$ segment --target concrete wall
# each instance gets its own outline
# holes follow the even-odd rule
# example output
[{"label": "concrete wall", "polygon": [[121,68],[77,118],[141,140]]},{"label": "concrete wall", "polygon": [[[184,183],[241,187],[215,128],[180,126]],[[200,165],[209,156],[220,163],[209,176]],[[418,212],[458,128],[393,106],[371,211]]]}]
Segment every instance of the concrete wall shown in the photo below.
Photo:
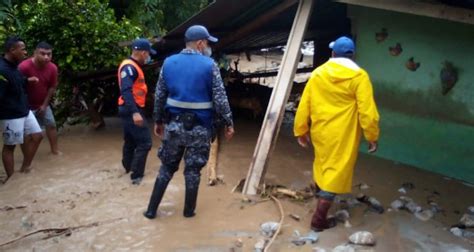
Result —
[{"label": "concrete wall", "polygon": [[[382,131],[379,156],[443,174],[472,183],[474,183],[474,25],[470,25],[406,14],[361,7],[350,6],[349,11],[357,46],[357,63],[368,71],[374,85],[376,100],[380,107]],[[440,72],[445,61],[451,62],[458,71],[458,82],[446,95],[442,95]],[[405,65],[410,57],[421,64],[416,71],[409,71]],[[383,28],[387,30],[388,35],[384,42],[377,42],[374,35]],[[389,48],[394,47],[396,43],[400,43],[403,51],[397,56],[390,55]]]}]

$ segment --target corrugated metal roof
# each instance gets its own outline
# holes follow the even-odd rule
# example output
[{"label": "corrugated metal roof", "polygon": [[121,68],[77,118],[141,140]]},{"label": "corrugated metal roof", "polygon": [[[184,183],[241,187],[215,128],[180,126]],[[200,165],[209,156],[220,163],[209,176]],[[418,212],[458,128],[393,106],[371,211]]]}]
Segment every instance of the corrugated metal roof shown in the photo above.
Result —
[{"label": "corrugated metal roof", "polygon": [[[220,39],[216,46],[221,52],[228,53],[242,51],[252,49],[258,49],[286,44],[296,12],[298,1],[292,0],[216,0],[214,3],[171,31],[164,37],[165,43],[161,51],[167,54],[175,52],[184,47],[183,37],[185,31],[190,25],[199,24],[206,26],[212,34]],[[346,16],[346,7],[344,4],[334,3],[328,0],[316,0],[315,7],[305,38],[306,40],[323,39],[330,40],[342,34],[348,34],[350,30],[350,23]],[[255,20],[273,9],[286,4],[289,6],[261,24],[254,24],[257,28],[233,41],[222,46],[220,44],[228,38],[232,36],[243,27],[250,24]]]}]

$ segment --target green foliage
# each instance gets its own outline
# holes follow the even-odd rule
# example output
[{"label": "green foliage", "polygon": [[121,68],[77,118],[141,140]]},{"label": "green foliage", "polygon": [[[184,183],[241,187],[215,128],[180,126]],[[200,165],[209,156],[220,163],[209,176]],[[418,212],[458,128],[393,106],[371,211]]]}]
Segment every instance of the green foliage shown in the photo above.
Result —
[{"label": "green foliage", "polygon": [[128,49],[119,46],[118,42],[131,40],[141,33],[141,29],[126,19],[117,21],[113,12],[105,1],[97,0],[36,0],[17,8],[16,18],[22,22],[19,32],[30,48],[35,46],[39,41],[46,41],[54,46],[53,58],[60,70],[60,83],[57,96],[60,110],[57,112],[65,118],[59,118],[58,122],[64,122],[69,114],[74,95],[73,89],[79,87],[86,103],[91,103],[100,93],[98,84],[91,82],[80,82],[75,77],[76,73],[92,72],[100,70],[116,68],[119,63],[129,53]]},{"label": "green foliage", "polygon": [[166,14],[163,21],[163,27],[167,32],[185,21],[191,17],[195,14],[200,10],[208,5],[209,1],[205,0],[196,0],[192,1],[186,0],[160,0],[162,8],[162,12]]},{"label": "green foliage", "polygon": [[15,5],[9,0],[1,0],[0,3],[0,41],[4,41],[8,35],[8,34],[12,34],[15,33],[17,28],[21,26],[18,19],[16,18],[15,13]]},{"label": "green foliage", "polygon": [[110,6],[116,10],[120,17],[125,16],[135,23],[143,27],[145,35],[149,37],[166,33],[189,18],[200,10],[208,5],[209,0],[140,0],[129,0],[122,1],[114,0],[110,0]]},{"label": "green foliage", "polygon": [[162,25],[164,20],[165,16],[161,8],[159,0],[137,0],[135,1],[131,1],[130,5],[126,8],[123,14],[133,22],[140,25],[144,28],[144,36],[150,37],[161,34],[165,32]]}]

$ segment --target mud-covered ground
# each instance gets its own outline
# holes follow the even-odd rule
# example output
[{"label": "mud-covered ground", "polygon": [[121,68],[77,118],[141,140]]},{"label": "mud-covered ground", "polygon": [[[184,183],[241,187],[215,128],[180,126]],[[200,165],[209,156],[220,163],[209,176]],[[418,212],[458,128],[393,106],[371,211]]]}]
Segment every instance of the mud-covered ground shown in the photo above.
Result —
[{"label": "mud-covered ground", "polygon": [[[223,177],[224,183],[213,187],[207,187],[204,170],[198,200],[197,215],[190,219],[182,217],[184,197],[184,179],[181,170],[176,173],[161,204],[159,217],[154,220],[145,219],[142,214],[146,207],[160,163],[156,155],[160,140],[154,137],[154,146],[149,155],[144,182],[137,187],[131,184],[120,163],[122,140],[119,120],[110,117],[104,130],[94,131],[82,126],[66,128],[60,135],[61,156],[50,156],[47,141],[43,142],[37,154],[32,172],[28,174],[17,173],[5,184],[0,186],[0,244],[39,229],[74,227],[91,224],[98,224],[75,229],[69,233],[47,238],[54,233],[44,234],[40,233],[0,248],[0,251],[253,251],[255,243],[260,239],[260,224],[269,221],[279,221],[280,215],[277,207],[272,200],[251,204],[242,202],[242,195],[231,191],[235,184],[246,176],[260,127],[251,121],[237,121],[236,134],[231,142],[222,141],[219,152],[218,171]],[[324,248],[328,251],[338,245],[347,243],[349,235],[356,231],[365,230],[374,233],[377,242],[374,247],[358,247],[357,251],[474,251],[473,241],[456,237],[449,232],[449,226],[457,222],[470,205],[474,205],[474,188],[455,180],[390,161],[362,154],[357,163],[354,185],[365,183],[371,187],[367,189],[354,188],[353,194],[361,192],[376,198],[388,209],[391,202],[402,195],[398,190],[404,182],[412,183],[414,187],[405,194],[424,207],[428,207],[428,200],[435,201],[444,211],[435,215],[432,220],[422,221],[407,211],[386,211],[382,215],[368,211],[365,205],[356,206],[350,209],[352,227],[348,228],[341,224],[333,229],[320,233],[318,243],[299,246],[290,243],[296,230],[303,236],[309,232],[309,223],[316,200],[297,201],[286,198],[280,198],[285,215],[281,233],[272,245],[270,251],[312,251],[313,247]],[[300,148],[286,130],[282,130],[266,174],[266,184],[280,184],[292,189],[303,189],[311,183],[312,150]],[[16,159],[16,170],[21,164],[21,154],[17,148]],[[301,216],[300,222],[290,218],[289,213]],[[336,204],[331,211],[338,209]]]}]

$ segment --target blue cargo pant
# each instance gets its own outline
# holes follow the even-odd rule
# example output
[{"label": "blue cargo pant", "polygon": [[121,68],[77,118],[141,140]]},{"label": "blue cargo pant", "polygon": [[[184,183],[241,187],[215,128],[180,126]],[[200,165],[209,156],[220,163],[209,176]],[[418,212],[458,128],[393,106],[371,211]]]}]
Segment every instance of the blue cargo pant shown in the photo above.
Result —
[{"label": "blue cargo pant", "polygon": [[183,214],[186,217],[192,217],[196,206],[197,196],[200,180],[201,170],[206,164],[208,160],[210,148],[211,130],[199,124],[190,130],[185,130],[182,123],[177,121],[172,120],[165,127],[162,144],[158,152],[158,156],[162,163],[155,183],[154,190],[151,197],[148,211],[154,214],[160,203],[167,186],[176,171],[178,170],[180,161],[184,158],[185,167],[184,172],[186,190],[185,197],[185,204]]},{"label": "blue cargo pant", "polygon": [[[123,126],[123,134],[124,140],[122,160],[123,167],[125,168],[126,172],[131,172],[131,180],[143,177],[147,158],[149,152],[152,146],[152,141],[150,131],[145,120],[144,123],[141,127],[134,124],[133,119],[131,113],[127,113],[119,107],[119,114],[122,120]],[[143,118],[145,119],[143,113],[141,113]]]}]

